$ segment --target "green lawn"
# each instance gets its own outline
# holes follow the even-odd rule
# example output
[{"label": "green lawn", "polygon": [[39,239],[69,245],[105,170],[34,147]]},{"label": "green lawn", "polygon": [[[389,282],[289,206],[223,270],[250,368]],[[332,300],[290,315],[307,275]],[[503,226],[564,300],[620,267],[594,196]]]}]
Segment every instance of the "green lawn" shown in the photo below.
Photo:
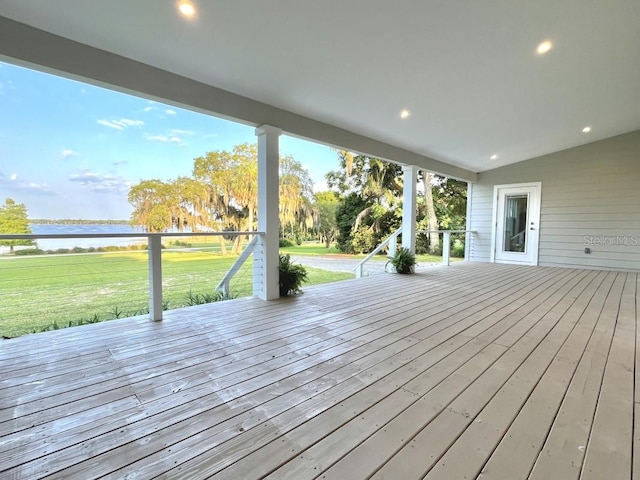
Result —
[{"label": "green lawn", "polygon": [[[148,303],[148,267],[146,250],[97,254],[0,257],[0,335],[10,337],[34,331],[53,324],[65,325],[72,321],[93,318],[95,314],[100,319],[128,316],[145,313]],[[234,261],[235,257],[222,257],[217,252],[176,250],[164,250],[162,255],[163,261],[163,297],[169,309],[188,305],[188,293],[210,293]],[[252,283],[252,264],[250,259],[232,281],[231,290],[234,295],[241,296],[251,295]],[[331,272],[307,267],[310,285],[352,278],[351,274],[340,272]]]}]

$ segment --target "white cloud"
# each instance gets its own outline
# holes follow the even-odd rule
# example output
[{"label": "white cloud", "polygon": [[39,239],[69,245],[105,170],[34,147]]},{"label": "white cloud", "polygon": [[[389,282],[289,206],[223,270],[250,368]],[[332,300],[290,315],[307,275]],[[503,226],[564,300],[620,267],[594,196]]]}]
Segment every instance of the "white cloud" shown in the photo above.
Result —
[{"label": "white cloud", "polygon": [[168,115],[176,115],[177,113],[177,112],[171,109],[168,109],[164,112]]},{"label": "white cloud", "polygon": [[76,152],[71,149],[63,149],[60,154],[60,156],[64,159],[66,159],[72,157],[77,157],[78,155]]},{"label": "white cloud", "polygon": [[53,195],[55,194],[46,183],[27,182],[23,182],[15,181],[13,174],[11,179],[15,182],[8,187],[13,191],[26,192],[36,194],[49,195]]},{"label": "white cloud", "polygon": [[99,174],[88,171],[83,171],[82,173],[74,174],[69,177],[70,181],[80,184],[83,188],[99,193],[120,193],[127,192],[133,183],[121,176],[108,175]]},{"label": "white cloud", "polygon": [[124,127],[121,126],[106,120],[98,120],[97,123],[104,126],[108,126],[107,127],[119,130],[124,130]]},{"label": "white cloud", "polygon": [[146,137],[148,141],[153,141],[166,143],[166,142],[183,145],[183,143],[182,139],[178,136],[172,135],[174,136],[160,135],[150,135]]},{"label": "white cloud", "polygon": [[16,181],[17,179],[17,173],[16,175],[15,173],[11,175],[10,178],[11,181]]},{"label": "white cloud", "polygon": [[146,136],[147,140],[152,141],[166,142],[169,141],[169,137],[162,135],[153,135],[149,136]]},{"label": "white cloud", "polygon": [[112,165],[116,166],[125,165],[129,163],[130,162],[126,160],[122,160],[122,161],[113,162]]},{"label": "white cloud", "polygon": [[145,123],[140,120],[135,120],[127,119],[123,118],[118,120],[97,120],[97,123],[104,126],[122,131],[123,130],[128,127],[141,126]]},{"label": "white cloud", "polygon": [[153,110],[156,108],[154,107],[148,106],[143,109],[144,112],[148,112]]},{"label": "white cloud", "polygon": [[189,130],[173,129],[169,132],[174,135],[179,136],[179,135],[186,136],[194,135],[195,133],[196,132]]},{"label": "white cloud", "polygon": [[118,121],[114,121],[114,123],[119,124],[126,126],[141,126],[145,123],[144,122],[140,120],[121,119]]}]

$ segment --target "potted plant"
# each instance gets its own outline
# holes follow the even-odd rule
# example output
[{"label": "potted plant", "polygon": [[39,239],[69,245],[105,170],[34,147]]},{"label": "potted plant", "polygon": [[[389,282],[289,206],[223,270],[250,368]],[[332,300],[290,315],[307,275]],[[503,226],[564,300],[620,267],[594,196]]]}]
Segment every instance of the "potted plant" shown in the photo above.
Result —
[{"label": "potted plant", "polygon": [[301,287],[302,283],[308,281],[306,269],[301,265],[291,263],[290,254],[282,255],[279,256],[279,289],[280,297],[284,297],[293,294],[302,293]]},{"label": "potted plant", "polygon": [[414,268],[413,268],[416,264],[415,255],[409,250],[405,248],[401,247],[395,251],[394,255],[390,257],[388,262],[392,265],[397,273],[403,274],[407,274],[414,273]]}]

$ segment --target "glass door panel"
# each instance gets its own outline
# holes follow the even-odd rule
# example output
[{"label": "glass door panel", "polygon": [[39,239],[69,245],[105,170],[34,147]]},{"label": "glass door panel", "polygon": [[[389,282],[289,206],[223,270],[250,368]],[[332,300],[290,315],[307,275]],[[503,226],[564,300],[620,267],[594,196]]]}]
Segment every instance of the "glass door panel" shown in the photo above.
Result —
[{"label": "glass door panel", "polygon": [[526,251],[527,237],[527,223],[528,195],[524,194],[518,195],[505,195],[503,251],[524,253]]}]

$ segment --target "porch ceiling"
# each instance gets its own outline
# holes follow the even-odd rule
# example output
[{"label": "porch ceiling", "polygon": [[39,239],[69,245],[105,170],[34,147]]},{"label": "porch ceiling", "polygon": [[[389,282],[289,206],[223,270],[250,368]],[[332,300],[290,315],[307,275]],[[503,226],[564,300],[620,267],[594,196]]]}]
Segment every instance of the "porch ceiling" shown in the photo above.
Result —
[{"label": "porch ceiling", "polygon": [[[114,0],[106,1],[64,0],[1,0],[0,14],[28,25],[192,79],[424,157],[478,172],[640,128],[640,61],[640,3],[636,0],[579,0],[523,2],[507,1],[477,2],[350,0],[303,0],[210,2],[194,0],[198,13],[194,22],[180,18],[172,0]],[[320,140],[346,147],[359,146],[366,151],[366,141],[351,145],[341,135],[328,135]],[[535,54],[536,45],[547,38],[555,44],[551,52],[543,57]],[[287,133],[309,137],[311,132],[292,123]],[[258,117],[237,112],[236,119],[257,124]],[[411,115],[404,121],[399,116],[401,109],[410,109]],[[37,52],[43,43],[23,47]],[[587,124],[593,129],[589,135],[581,132]],[[98,67],[94,80],[103,80]],[[383,151],[372,147],[370,153],[379,154]]]}]

